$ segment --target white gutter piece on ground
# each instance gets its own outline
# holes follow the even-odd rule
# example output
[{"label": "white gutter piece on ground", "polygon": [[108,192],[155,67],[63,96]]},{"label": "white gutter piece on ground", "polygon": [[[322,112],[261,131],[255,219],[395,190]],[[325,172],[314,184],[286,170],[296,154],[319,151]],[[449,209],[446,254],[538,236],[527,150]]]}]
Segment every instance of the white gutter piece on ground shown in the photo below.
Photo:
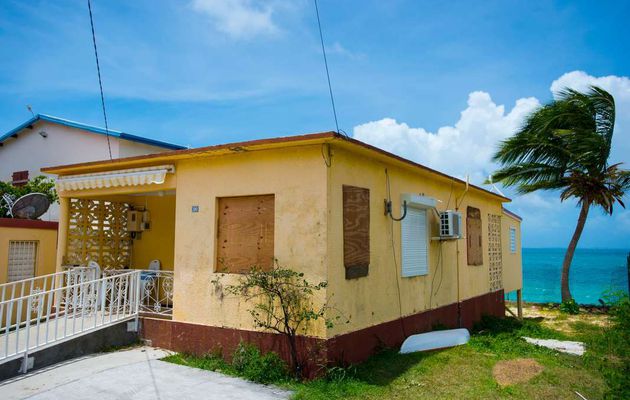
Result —
[{"label": "white gutter piece on ground", "polygon": [[552,339],[538,339],[527,337],[523,337],[527,342],[535,345],[544,347],[552,349],[561,352],[581,356],[585,353],[585,347],[584,343],[580,342],[572,341],[564,341]]},{"label": "white gutter piece on ground", "polygon": [[449,330],[436,331],[420,334],[412,335],[407,338],[403,343],[400,350],[400,354],[410,353],[420,351],[427,351],[441,349],[465,344],[470,340],[470,335],[467,329],[453,329]]}]

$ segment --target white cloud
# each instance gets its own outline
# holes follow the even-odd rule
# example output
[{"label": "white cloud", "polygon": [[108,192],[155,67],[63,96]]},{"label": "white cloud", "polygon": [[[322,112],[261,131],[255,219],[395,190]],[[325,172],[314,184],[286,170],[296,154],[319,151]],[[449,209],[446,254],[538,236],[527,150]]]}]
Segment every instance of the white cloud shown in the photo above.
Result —
[{"label": "white cloud", "polygon": [[261,1],[249,0],[192,0],[192,8],[196,11],[203,13],[210,17],[216,25],[216,29],[238,39],[249,38],[259,35],[273,35],[279,32],[279,29],[272,19],[274,11],[274,3]]},{"label": "white cloud", "polygon": [[[518,99],[512,109],[507,112],[505,106],[495,104],[488,93],[480,91],[469,93],[467,108],[461,112],[460,118],[454,125],[441,127],[435,132],[430,132],[421,127],[411,127],[407,124],[391,118],[385,118],[355,126],[353,134],[356,138],[441,171],[460,177],[471,176],[471,181],[480,185],[496,167],[490,160],[500,141],[514,134],[527,115],[540,105],[539,99],[531,97]],[[562,76],[553,82],[550,89],[553,93],[564,87],[570,87],[582,90],[589,85],[598,85],[612,93],[616,101],[617,117],[611,162],[629,161],[630,145],[630,78],[616,76],[594,77],[580,71],[573,71]]]},{"label": "white cloud", "polygon": [[443,126],[434,133],[421,128],[415,128],[391,118],[386,118],[356,126],[353,137],[439,170],[461,177],[470,175],[473,183],[482,183],[494,167],[491,158],[499,141],[508,137],[515,131],[526,115],[539,105],[538,99],[532,98],[519,99],[511,110],[506,113],[504,106],[495,104],[487,92],[471,92],[468,99],[468,107],[462,112],[459,120],[452,126]]},{"label": "white cloud", "polygon": [[353,59],[364,59],[365,55],[361,53],[356,53],[349,50],[336,40],[332,45],[326,46],[327,54],[334,54],[347,57]]},{"label": "white cloud", "polygon": [[[528,113],[532,112],[541,103],[535,98],[519,98],[512,109],[507,112],[505,106],[494,104],[489,93],[477,91],[469,94],[467,108],[461,112],[460,118],[454,125],[441,127],[435,132],[430,132],[421,127],[411,127],[407,124],[391,118],[385,118],[356,126],[353,133],[356,138],[441,171],[460,177],[470,176],[473,183],[481,184],[496,167],[490,159],[500,141],[514,134]],[[569,241],[578,210],[574,201],[560,202],[557,194],[540,192],[521,196],[514,196],[514,202],[507,206],[523,217],[527,223],[523,225],[525,242],[529,246],[546,246],[563,244]],[[568,86],[582,91],[590,85],[597,85],[607,90],[615,97],[617,114],[611,162],[629,161],[630,147],[630,78],[616,76],[594,77],[580,71],[573,71],[562,76],[551,84],[551,93]],[[589,219],[586,229],[591,232],[581,244],[587,246],[609,246],[610,234],[614,232],[630,232],[630,211],[618,207],[612,217],[595,214]]]}]

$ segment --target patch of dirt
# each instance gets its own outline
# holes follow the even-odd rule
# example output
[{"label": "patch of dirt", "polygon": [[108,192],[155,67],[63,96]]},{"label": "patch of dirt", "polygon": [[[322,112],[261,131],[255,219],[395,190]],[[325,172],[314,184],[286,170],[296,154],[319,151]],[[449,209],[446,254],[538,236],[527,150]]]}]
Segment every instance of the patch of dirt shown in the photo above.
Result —
[{"label": "patch of dirt", "polygon": [[527,382],[542,372],[544,367],[537,362],[535,359],[523,358],[521,359],[507,360],[497,362],[493,368],[493,376],[499,385],[503,387],[519,383],[523,383]]},{"label": "patch of dirt", "polygon": [[[610,325],[610,321],[608,315],[600,312],[581,312],[577,315],[573,315],[563,314],[556,308],[540,304],[531,304],[525,303],[523,306],[523,317],[532,319],[541,318],[543,325],[570,335],[575,334],[575,329],[571,326],[576,322],[583,322],[602,327],[606,327]],[[506,305],[516,314],[516,304],[511,302],[506,302]]]}]

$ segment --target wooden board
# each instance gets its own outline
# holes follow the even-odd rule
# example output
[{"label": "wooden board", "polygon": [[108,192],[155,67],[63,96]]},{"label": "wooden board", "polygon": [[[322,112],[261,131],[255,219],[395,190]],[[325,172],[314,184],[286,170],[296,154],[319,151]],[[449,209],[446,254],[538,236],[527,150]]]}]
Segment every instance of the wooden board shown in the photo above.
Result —
[{"label": "wooden board", "polygon": [[346,279],[352,279],[369,275],[368,274],[370,259],[370,236],[369,238],[370,224],[369,189],[343,185],[343,228],[344,262],[346,275]]},{"label": "wooden board", "polygon": [[483,265],[482,237],[482,228],[481,213],[478,208],[471,207],[467,207],[466,229],[467,243],[467,261],[468,265]]},{"label": "wooden board", "polygon": [[218,198],[217,260],[217,271],[229,273],[245,273],[255,266],[267,271],[273,267],[274,259],[274,229],[275,207],[275,195],[265,195]]}]

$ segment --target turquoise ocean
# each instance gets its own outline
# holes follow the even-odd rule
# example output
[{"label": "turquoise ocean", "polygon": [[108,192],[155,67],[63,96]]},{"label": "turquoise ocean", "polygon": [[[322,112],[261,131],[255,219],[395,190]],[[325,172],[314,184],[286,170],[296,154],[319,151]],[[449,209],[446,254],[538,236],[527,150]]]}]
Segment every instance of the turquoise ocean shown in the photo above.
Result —
[{"label": "turquoise ocean", "polygon": [[[570,286],[573,296],[579,304],[596,304],[607,290],[619,290],[628,291],[628,280],[626,258],[630,250],[626,249],[582,249],[578,248],[573,259],[570,276]],[[560,286],[561,267],[565,252],[564,248],[523,248],[523,301],[543,303],[561,301]],[[515,293],[508,295],[509,300],[515,300]]]}]

